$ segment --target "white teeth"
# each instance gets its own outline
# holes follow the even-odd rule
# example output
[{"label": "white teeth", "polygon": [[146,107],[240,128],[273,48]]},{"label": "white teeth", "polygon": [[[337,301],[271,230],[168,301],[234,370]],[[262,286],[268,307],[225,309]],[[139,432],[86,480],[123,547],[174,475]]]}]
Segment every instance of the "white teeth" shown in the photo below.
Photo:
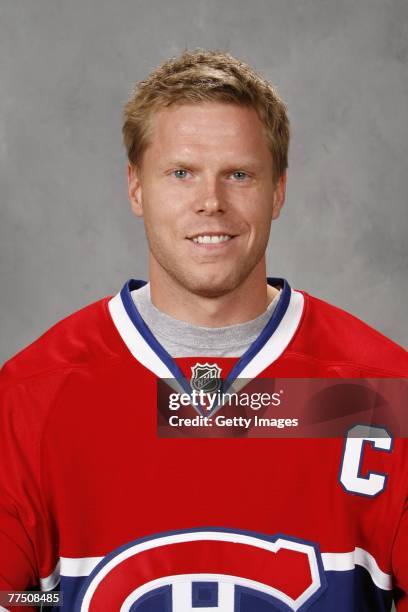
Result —
[{"label": "white teeth", "polygon": [[231,239],[231,235],[211,235],[213,236],[205,235],[201,235],[203,236],[199,236],[192,238],[193,242],[203,244],[215,244],[227,241]]}]

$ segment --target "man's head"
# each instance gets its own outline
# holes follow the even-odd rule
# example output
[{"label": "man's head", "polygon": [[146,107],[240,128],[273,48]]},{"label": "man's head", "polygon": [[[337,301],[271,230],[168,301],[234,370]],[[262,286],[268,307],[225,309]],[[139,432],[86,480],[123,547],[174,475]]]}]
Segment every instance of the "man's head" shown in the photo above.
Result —
[{"label": "man's head", "polygon": [[124,141],[128,155],[129,195],[134,213],[143,216],[150,250],[150,276],[170,280],[198,295],[215,297],[232,291],[252,275],[265,278],[265,253],[272,219],[277,217],[284,202],[289,138],[289,125],[285,106],[270,85],[249,67],[228,54],[201,50],[194,52],[186,52],[179,58],[168,61],[137,86],[135,93],[125,107]]}]

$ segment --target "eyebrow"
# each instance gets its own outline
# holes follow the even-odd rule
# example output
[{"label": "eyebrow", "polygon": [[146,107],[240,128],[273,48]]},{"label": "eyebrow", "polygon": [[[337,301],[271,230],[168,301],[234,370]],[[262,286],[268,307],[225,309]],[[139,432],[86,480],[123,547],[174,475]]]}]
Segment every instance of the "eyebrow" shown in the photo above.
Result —
[{"label": "eyebrow", "polygon": [[[246,159],[247,160],[243,159],[235,161],[229,162],[225,164],[225,170],[232,170],[247,169],[251,171],[256,171],[262,169],[262,164],[257,163],[252,160]],[[197,169],[198,165],[191,160],[183,159],[179,159],[172,159],[166,160],[160,163],[160,168],[175,167],[194,169]]]},{"label": "eyebrow", "polygon": [[191,161],[187,161],[187,159],[184,160],[180,159],[173,159],[175,160],[169,159],[171,160],[166,160],[161,163],[160,165],[164,167],[174,166],[175,167],[191,167],[191,168],[195,166]]}]

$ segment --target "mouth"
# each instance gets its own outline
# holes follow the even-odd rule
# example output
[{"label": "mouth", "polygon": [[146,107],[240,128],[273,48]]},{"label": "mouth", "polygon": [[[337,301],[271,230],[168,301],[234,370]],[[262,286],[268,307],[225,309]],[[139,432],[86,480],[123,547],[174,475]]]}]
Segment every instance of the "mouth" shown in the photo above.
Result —
[{"label": "mouth", "polygon": [[186,237],[195,244],[204,245],[216,245],[229,242],[229,241],[233,240],[236,236],[232,234],[224,233],[212,232],[207,233],[203,233]]}]

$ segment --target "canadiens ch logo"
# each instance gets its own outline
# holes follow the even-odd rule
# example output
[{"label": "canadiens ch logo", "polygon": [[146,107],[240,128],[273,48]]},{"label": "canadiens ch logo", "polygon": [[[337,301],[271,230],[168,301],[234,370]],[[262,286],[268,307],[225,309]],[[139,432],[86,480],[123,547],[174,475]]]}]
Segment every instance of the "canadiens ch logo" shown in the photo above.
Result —
[{"label": "canadiens ch logo", "polygon": [[321,596],[327,586],[319,551],[316,544],[295,539],[283,535],[267,536],[256,533],[209,528],[161,534],[135,541],[120,548],[103,559],[86,580],[75,605],[75,612],[102,612],[108,611],[133,612],[214,612],[268,612],[296,610],[306,611]]},{"label": "canadiens ch logo", "polygon": [[216,364],[203,363],[205,364],[196,363],[191,369],[192,375],[190,381],[191,386],[193,389],[207,393],[215,392],[219,390],[221,386],[221,368]]}]

